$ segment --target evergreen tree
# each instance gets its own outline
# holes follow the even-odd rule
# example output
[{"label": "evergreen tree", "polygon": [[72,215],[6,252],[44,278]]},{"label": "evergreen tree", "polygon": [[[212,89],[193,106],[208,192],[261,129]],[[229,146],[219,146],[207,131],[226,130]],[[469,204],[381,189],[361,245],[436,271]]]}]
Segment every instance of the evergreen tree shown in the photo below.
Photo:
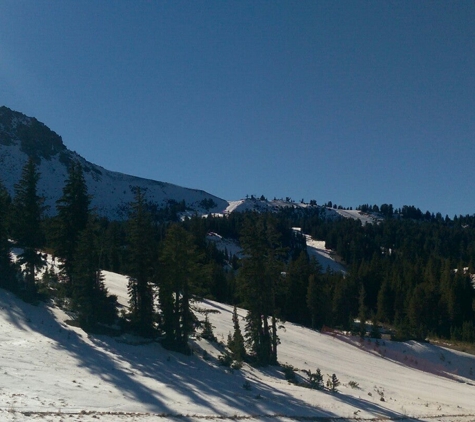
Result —
[{"label": "evergreen tree", "polygon": [[234,306],[232,318],[233,324],[233,334],[229,336],[228,343],[228,347],[231,352],[233,360],[240,362],[245,358],[246,352],[244,342],[244,338],[241,331],[236,306]]},{"label": "evergreen tree", "polygon": [[11,198],[0,180],[0,287],[11,290],[15,290],[16,281],[14,267],[11,259],[8,222],[11,202]]},{"label": "evergreen tree", "polygon": [[276,221],[272,215],[260,215],[253,218],[249,217],[245,224],[242,234],[241,241],[243,252],[242,266],[238,274],[240,293],[245,306],[248,310],[246,330],[246,340],[258,364],[264,365],[277,363],[277,349],[278,341],[276,319],[276,294],[282,270],[282,258],[283,252],[276,226]]},{"label": "evergreen tree", "polygon": [[57,213],[56,243],[55,254],[61,258],[60,272],[66,281],[70,286],[72,276],[77,247],[80,234],[85,228],[88,223],[90,199],[87,192],[87,186],[83,174],[82,168],[79,162],[73,161],[70,165],[68,172],[68,178],[63,189],[63,195],[57,202]]},{"label": "evergreen tree", "polygon": [[13,233],[18,246],[23,249],[18,258],[19,264],[23,266],[25,294],[28,299],[33,299],[37,292],[37,288],[35,280],[37,271],[45,265],[45,259],[43,254],[38,250],[44,246],[44,235],[41,227],[41,223],[43,210],[43,199],[37,193],[37,185],[40,177],[35,164],[31,157],[23,168],[21,180],[15,186],[15,195],[13,203],[15,217],[13,220]]},{"label": "evergreen tree", "polygon": [[305,306],[308,290],[309,278],[312,273],[311,267],[306,251],[301,251],[297,259],[291,261],[287,268],[285,280],[284,281],[285,285],[284,306],[283,315],[287,320],[301,324],[309,323],[309,308]]},{"label": "evergreen tree", "polygon": [[332,375],[327,381],[327,388],[333,393],[334,393],[338,392],[337,388],[339,387],[340,383],[339,379],[337,378],[336,374],[332,374]]},{"label": "evergreen tree", "polygon": [[152,284],[154,273],[154,255],[156,250],[153,238],[153,228],[150,215],[146,208],[146,203],[143,191],[139,188],[135,188],[135,192],[134,201],[131,205],[132,210],[128,221],[129,265],[128,269],[129,279],[128,289],[131,319],[133,329],[139,334],[147,337],[152,336],[154,329],[154,310],[153,303],[154,299],[153,294]]},{"label": "evergreen tree", "polygon": [[195,317],[191,308],[191,301],[194,295],[200,294],[202,284],[208,276],[202,263],[204,256],[197,248],[194,237],[182,227],[177,224],[173,224],[169,228],[161,246],[159,258],[160,266],[158,278],[160,311],[163,322],[162,326],[166,337],[164,343],[165,347],[186,353],[190,352],[187,344],[189,335],[194,331],[194,323]]},{"label": "evergreen tree", "polygon": [[332,307],[331,311],[333,324],[347,329],[352,328],[353,322],[352,318],[358,310],[357,306],[358,304],[358,290],[354,278],[350,276],[346,277],[339,275],[335,275],[332,279],[333,284],[331,294],[331,299]]},{"label": "evergreen tree", "polygon": [[103,220],[103,239],[104,251],[102,255],[102,261],[101,265],[103,269],[118,273],[123,273],[127,272],[126,267],[126,252],[125,248],[127,236],[125,227],[127,226],[123,222],[115,221],[111,221]]},{"label": "evergreen tree", "polygon": [[209,320],[208,312],[206,312],[205,315],[205,319],[203,322],[203,326],[201,334],[201,337],[209,341],[216,341],[216,338],[213,331],[213,326]]},{"label": "evergreen tree", "polygon": [[73,310],[77,313],[77,316],[80,326],[86,329],[93,329],[99,323],[113,323],[115,319],[116,315],[115,297],[109,297],[104,283],[104,279],[99,265],[100,259],[100,248],[98,244],[97,226],[91,217],[84,230],[79,233],[74,264],[72,271],[72,296],[71,301]]},{"label": "evergreen tree", "polygon": [[393,321],[394,298],[390,287],[390,283],[386,278],[382,284],[379,290],[377,300],[377,318],[382,322],[389,323]]},{"label": "evergreen tree", "polygon": [[359,321],[359,334],[361,338],[365,338],[366,332],[367,308],[365,302],[366,298],[366,294],[365,290],[364,285],[361,285],[360,289],[359,300],[359,311],[358,315]]},{"label": "evergreen tree", "polygon": [[314,273],[309,276],[307,291],[306,304],[311,316],[311,327],[314,329],[323,325],[323,299],[322,290],[320,286],[319,279],[318,275]]}]

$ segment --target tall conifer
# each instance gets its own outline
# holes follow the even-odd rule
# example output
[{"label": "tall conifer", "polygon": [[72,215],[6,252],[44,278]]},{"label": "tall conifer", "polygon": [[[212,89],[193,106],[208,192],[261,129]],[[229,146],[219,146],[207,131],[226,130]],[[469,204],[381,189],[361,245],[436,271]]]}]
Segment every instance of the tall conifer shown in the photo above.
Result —
[{"label": "tall conifer", "polygon": [[57,212],[56,248],[55,252],[62,262],[60,268],[62,274],[71,289],[73,271],[77,247],[80,234],[85,228],[88,223],[90,199],[87,192],[87,187],[80,162],[72,161],[68,171],[68,178],[63,189],[63,194],[56,204]]},{"label": "tall conifer", "polygon": [[148,337],[153,335],[154,327],[154,314],[152,282],[154,271],[153,267],[156,250],[153,239],[153,230],[150,213],[147,210],[145,196],[143,190],[137,187],[134,192],[134,201],[131,205],[131,213],[128,222],[129,266],[128,270],[129,278],[129,284],[128,284],[131,319],[134,330],[141,335]]},{"label": "tall conifer", "polygon": [[40,176],[34,161],[30,158],[23,169],[21,179],[15,186],[15,195],[13,204],[15,213],[14,226],[14,236],[18,246],[23,250],[19,257],[19,263],[24,266],[24,278],[26,295],[28,299],[33,299],[36,294],[37,287],[35,282],[36,272],[45,265],[45,259],[43,254],[38,250],[44,246],[45,239],[41,226],[43,207],[43,199],[37,194],[37,186]]},{"label": "tall conifer", "polygon": [[194,315],[191,309],[191,301],[193,296],[200,293],[201,285],[208,276],[202,263],[204,256],[197,248],[194,237],[179,225],[173,224],[167,231],[160,253],[160,266],[158,283],[160,305],[163,321],[163,328],[166,335],[165,346],[180,351],[187,352],[187,343],[189,335],[193,332]]},{"label": "tall conifer", "polygon": [[246,351],[244,342],[244,338],[240,328],[239,319],[236,306],[234,306],[232,318],[233,324],[233,332],[230,336],[228,340],[228,347],[232,354],[233,359],[240,362],[244,359],[246,355]]},{"label": "tall conifer", "polygon": [[100,249],[98,241],[97,227],[93,218],[91,217],[84,230],[79,234],[72,276],[73,283],[72,288],[72,305],[73,309],[77,314],[80,325],[86,329],[92,329],[99,323],[110,323],[114,322],[116,312],[115,307],[114,299],[108,296],[100,266]]},{"label": "tall conifer", "polygon": [[8,225],[11,199],[7,191],[0,180],[0,287],[15,291],[15,278],[14,269],[11,257],[10,248],[11,247],[9,239],[9,229]]},{"label": "tall conifer", "polygon": [[242,267],[239,272],[239,290],[245,306],[248,310],[246,330],[246,336],[247,342],[259,365],[277,364],[277,347],[278,343],[276,319],[276,292],[281,275],[282,267],[281,259],[283,252],[278,231],[276,229],[276,220],[270,215],[254,216],[248,218],[242,231],[241,244],[243,251]]}]

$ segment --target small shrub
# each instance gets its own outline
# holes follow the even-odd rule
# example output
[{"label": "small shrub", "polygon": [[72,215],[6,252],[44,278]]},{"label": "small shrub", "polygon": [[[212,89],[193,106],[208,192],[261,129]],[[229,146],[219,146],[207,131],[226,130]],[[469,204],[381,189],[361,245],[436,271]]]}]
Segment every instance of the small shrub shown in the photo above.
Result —
[{"label": "small shrub", "polygon": [[348,384],[351,388],[355,389],[359,389],[360,388],[358,383],[354,381],[350,381]]},{"label": "small shrub", "polygon": [[216,342],[217,340],[215,336],[213,331],[213,327],[209,320],[208,315],[206,315],[203,324],[203,329],[201,335],[202,338],[212,342]]},{"label": "small shrub", "polygon": [[243,384],[242,386],[245,390],[249,391],[253,388],[252,387],[249,381],[247,379]]},{"label": "small shrub", "polygon": [[231,365],[233,362],[231,355],[225,352],[224,354],[218,356],[218,360],[221,365],[227,367],[231,367]]},{"label": "small shrub", "polygon": [[301,370],[307,375],[307,379],[309,387],[309,388],[316,389],[320,390],[324,388],[323,383],[323,377],[319,368],[318,367],[315,373],[313,373],[309,370]]},{"label": "small shrub", "polygon": [[340,384],[340,382],[337,377],[336,374],[332,374],[332,376],[328,378],[327,383],[327,388],[333,393],[339,392],[338,391],[338,389],[337,389]]},{"label": "small shrub", "polygon": [[291,365],[285,364],[281,366],[284,374],[285,379],[290,382],[294,383],[296,380],[295,368]]}]

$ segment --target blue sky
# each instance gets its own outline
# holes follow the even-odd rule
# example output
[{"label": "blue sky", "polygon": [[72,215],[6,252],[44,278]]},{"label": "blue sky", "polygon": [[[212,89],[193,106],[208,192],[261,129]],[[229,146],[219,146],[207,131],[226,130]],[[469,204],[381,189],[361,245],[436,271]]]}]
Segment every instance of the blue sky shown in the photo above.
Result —
[{"label": "blue sky", "polygon": [[475,213],[475,7],[474,1],[141,1],[3,0],[0,5],[0,104],[39,119],[63,137],[64,144],[90,161],[112,170],[204,190],[231,201],[252,194],[273,198],[291,196],[295,201],[316,199],[319,204],[330,200],[347,207],[365,204],[414,205],[422,209],[449,215]]}]

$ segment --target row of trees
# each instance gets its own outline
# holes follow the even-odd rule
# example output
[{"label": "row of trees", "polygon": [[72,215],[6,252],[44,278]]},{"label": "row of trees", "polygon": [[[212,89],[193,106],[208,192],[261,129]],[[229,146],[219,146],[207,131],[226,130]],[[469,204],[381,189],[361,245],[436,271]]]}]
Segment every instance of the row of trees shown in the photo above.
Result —
[{"label": "row of trees", "polygon": [[[429,335],[475,342],[475,293],[473,275],[475,271],[475,216],[460,216],[451,220],[435,216],[427,219],[413,219],[399,212],[391,212],[392,206],[382,204],[386,217],[377,223],[364,225],[358,220],[347,219],[327,220],[317,209],[297,210],[285,210],[273,215],[283,245],[287,247],[287,255],[282,265],[285,275],[274,288],[276,293],[268,293],[275,301],[276,314],[280,318],[318,328],[323,325],[352,329],[355,318],[388,325],[394,329],[396,337],[424,339]],[[288,229],[293,226],[298,226],[315,238],[325,240],[327,248],[335,250],[349,269],[347,274],[324,271],[307,255],[298,236],[291,242]],[[246,218],[257,221],[265,217],[261,215],[232,214],[226,219],[207,219],[203,224],[210,230],[237,238],[245,226],[244,222]],[[238,288],[226,302],[245,304]],[[241,260],[236,267],[244,266],[245,260]],[[238,286],[244,285],[238,276]],[[402,207],[406,210],[415,207]]]},{"label": "row of trees", "polygon": [[[256,219],[251,213],[242,220],[244,226],[242,240],[245,257],[240,265],[239,277],[234,278],[234,271],[224,271],[227,256],[205,241],[205,228],[199,219],[193,219],[184,224],[172,223],[161,224],[157,220],[143,190],[136,188],[127,221],[116,224],[98,219],[90,209],[91,202],[80,164],[72,162],[62,194],[56,205],[56,217],[44,219],[43,199],[36,193],[40,175],[31,159],[24,168],[12,201],[4,188],[0,188],[0,242],[2,257],[1,286],[19,292],[28,300],[36,300],[46,292],[60,298],[77,316],[78,324],[87,329],[93,329],[102,323],[112,323],[116,316],[115,298],[109,296],[103,281],[102,269],[108,264],[117,265],[129,276],[129,312],[123,315],[123,324],[131,330],[143,336],[152,337],[162,332],[164,346],[186,352],[188,338],[199,322],[193,310],[193,299],[198,296],[216,297],[232,303],[238,300],[249,308],[246,336],[251,354],[262,364],[277,363],[277,313],[276,303],[285,257],[280,246],[280,235],[277,221],[268,215]],[[42,283],[37,278],[46,265],[45,249],[52,253],[58,263],[58,271],[45,270]],[[10,258],[11,237],[19,249],[17,266]],[[112,258],[108,242],[117,243],[113,249],[125,251]]]},{"label": "row of trees", "polygon": [[[0,187],[0,228],[0,234],[2,270],[0,274],[0,286],[16,292],[29,301],[36,301],[50,290],[57,296],[67,299],[72,309],[77,312],[79,323],[85,327],[92,327],[101,322],[112,322],[115,316],[114,300],[108,297],[103,281],[100,266],[100,247],[97,236],[98,227],[96,219],[90,210],[90,200],[81,167],[77,162],[71,164],[62,197],[57,201],[57,216],[48,222],[49,230],[45,230],[43,198],[37,194],[37,187],[40,176],[33,160],[30,158],[23,169],[21,179],[15,186],[15,195],[12,201],[3,186]],[[38,284],[38,275],[47,266],[46,255],[43,251],[47,247],[54,251],[55,256],[60,257],[58,273],[47,269],[42,278],[48,283]],[[12,246],[10,239],[14,239],[14,246],[18,249],[17,262],[13,264],[10,252]]]},{"label": "row of trees", "polygon": [[[32,159],[23,168],[21,180],[15,187],[15,195],[12,202],[4,186],[0,186],[0,286],[18,292],[27,300],[34,301],[46,293],[61,299],[77,316],[78,324],[87,329],[95,329],[101,323],[109,324],[115,321],[117,315],[115,298],[109,295],[104,285],[102,272],[105,232],[101,228],[101,222],[90,209],[90,199],[80,163],[71,163],[61,198],[56,202],[56,217],[44,219],[43,199],[37,194],[37,186],[40,176]],[[143,336],[155,336],[158,329],[165,333],[167,346],[185,351],[188,337],[194,328],[194,318],[190,305],[192,297],[199,292],[198,286],[206,278],[201,261],[202,257],[195,246],[193,236],[178,225],[169,226],[159,249],[158,239],[162,233],[153,222],[151,211],[141,190],[137,188],[126,226],[125,245],[127,250],[125,267],[129,276],[130,311],[124,317],[125,324],[132,330]],[[58,261],[58,271],[45,270],[42,283],[38,281],[38,275],[46,266],[45,248],[49,250]],[[15,239],[14,245],[19,249],[17,264],[12,263],[10,252],[12,246],[10,238]]]},{"label": "row of trees", "polygon": [[[188,337],[200,323],[192,301],[197,297],[207,297],[243,307],[248,310],[243,336],[248,347],[243,351],[237,337],[231,339],[240,356],[246,352],[260,365],[277,363],[278,321],[286,320],[317,328],[324,325],[351,328],[355,318],[388,324],[396,328],[401,337],[425,338],[429,334],[475,342],[475,296],[470,277],[475,266],[475,218],[468,216],[450,220],[440,218],[418,219],[401,216],[389,204],[378,208],[386,217],[377,224],[362,225],[359,221],[348,219],[327,220],[318,207],[303,209],[284,209],[277,213],[234,213],[226,217],[191,218],[181,222],[177,221],[177,203],[161,211],[147,201],[146,191],[136,188],[126,221],[109,221],[94,215],[80,163],[71,163],[61,198],[57,201],[55,218],[43,218],[43,202],[36,192],[39,175],[32,160],[25,167],[12,200],[4,188],[0,185],[0,286],[19,292],[31,301],[46,290],[62,299],[77,315],[80,326],[90,329],[117,319],[115,298],[109,295],[104,285],[102,270],[107,269],[129,275],[129,311],[121,317],[123,327],[146,337],[162,336],[165,347],[186,351]],[[290,228],[300,226],[303,231],[326,241],[327,247],[336,250],[350,269],[347,275],[324,270],[307,254],[305,238]],[[243,253],[239,259],[226,250],[220,251],[205,236],[212,231],[239,242]],[[45,248],[59,259],[58,273],[46,272],[42,283],[38,283],[38,273],[45,264]],[[19,249],[18,262],[13,264],[10,256],[11,238]]]}]

